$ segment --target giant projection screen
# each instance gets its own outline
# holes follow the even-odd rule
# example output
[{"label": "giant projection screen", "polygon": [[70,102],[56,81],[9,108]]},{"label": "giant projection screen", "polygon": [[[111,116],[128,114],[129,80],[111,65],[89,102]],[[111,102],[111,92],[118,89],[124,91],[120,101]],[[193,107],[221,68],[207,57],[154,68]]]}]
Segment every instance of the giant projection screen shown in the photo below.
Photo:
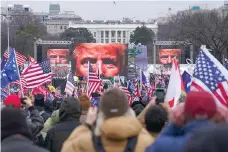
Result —
[{"label": "giant projection screen", "polygon": [[127,74],[127,67],[128,63],[127,59],[127,45],[123,44],[110,44],[90,43],[80,43],[76,45],[71,57],[72,59],[72,70],[75,74],[77,76],[88,76],[88,61],[89,61],[92,67],[94,72],[98,73],[99,70],[100,75],[106,77],[111,77],[119,75],[120,76],[126,76]]}]

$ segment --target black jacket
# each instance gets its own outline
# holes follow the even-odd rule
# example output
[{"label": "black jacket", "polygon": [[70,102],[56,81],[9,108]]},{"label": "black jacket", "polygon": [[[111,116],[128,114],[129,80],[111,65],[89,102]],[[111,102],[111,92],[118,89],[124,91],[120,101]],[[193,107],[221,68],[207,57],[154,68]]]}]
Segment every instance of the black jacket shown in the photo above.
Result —
[{"label": "black jacket", "polygon": [[2,139],[1,146],[1,152],[26,152],[24,151],[29,152],[48,152],[48,151],[37,146],[33,144],[33,142],[27,138],[21,135],[13,135],[8,137],[3,140]]},{"label": "black jacket", "polygon": [[39,106],[35,106],[35,108],[40,112],[38,113],[42,116],[44,123],[45,123],[47,119],[51,116],[45,109],[44,107]]},{"label": "black jacket", "polygon": [[48,149],[49,151],[54,152],[60,152],[62,147],[62,145],[76,127],[80,125],[80,124],[79,120],[81,112],[81,108],[79,102],[76,98],[72,97],[68,97],[70,98],[66,98],[62,103],[59,110],[59,115],[60,123],[54,126],[53,128],[49,130],[45,139],[44,147]]},{"label": "black jacket", "polygon": [[43,119],[40,115],[38,110],[33,106],[27,109],[28,110],[27,123],[29,127],[31,130],[33,136],[36,136],[43,128],[44,123]]}]

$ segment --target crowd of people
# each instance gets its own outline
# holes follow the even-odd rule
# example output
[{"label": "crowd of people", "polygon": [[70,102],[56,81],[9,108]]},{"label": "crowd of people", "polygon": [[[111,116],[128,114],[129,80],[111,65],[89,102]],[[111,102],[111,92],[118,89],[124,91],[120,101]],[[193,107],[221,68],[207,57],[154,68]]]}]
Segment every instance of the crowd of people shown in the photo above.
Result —
[{"label": "crowd of people", "polygon": [[227,143],[228,139],[228,110],[217,105],[213,97],[208,92],[198,92],[190,91],[187,95],[184,102],[177,105],[175,108],[171,109],[167,103],[163,101],[157,102],[156,96],[146,100],[139,98],[139,101],[134,101],[132,105],[129,105],[128,99],[125,93],[121,89],[113,87],[107,90],[101,94],[98,105],[92,106],[90,99],[85,93],[78,97],[73,96],[62,98],[56,98],[52,101],[45,100],[43,94],[35,94],[31,100],[29,97],[20,98],[16,95],[10,95],[2,102],[1,115],[1,148],[2,152],[19,152],[23,151],[44,152],[135,152],[224,152],[228,151],[228,147]]}]

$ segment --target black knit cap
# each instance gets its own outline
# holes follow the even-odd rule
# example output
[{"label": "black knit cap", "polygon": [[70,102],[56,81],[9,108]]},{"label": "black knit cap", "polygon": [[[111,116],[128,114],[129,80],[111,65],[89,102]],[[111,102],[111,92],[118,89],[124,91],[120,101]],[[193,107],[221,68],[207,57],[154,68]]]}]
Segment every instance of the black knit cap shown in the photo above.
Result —
[{"label": "black knit cap", "polygon": [[3,107],[1,111],[1,140],[10,136],[13,135],[19,134],[24,136],[32,140],[32,135],[30,130],[27,125],[26,120],[26,119],[20,110],[12,107]]}]

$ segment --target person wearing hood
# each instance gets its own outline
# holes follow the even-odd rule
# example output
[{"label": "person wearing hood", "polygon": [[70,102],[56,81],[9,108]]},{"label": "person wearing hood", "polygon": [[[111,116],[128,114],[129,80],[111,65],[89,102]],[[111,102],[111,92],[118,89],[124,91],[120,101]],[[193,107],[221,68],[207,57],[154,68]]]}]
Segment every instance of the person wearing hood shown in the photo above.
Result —
[{"label": "person wearing hood", "polygon": [[33,144],[32,139],[33,141],[33,136],[31,130],[26,121],[26,119],[21,110],[13,107],[5,107],[1,109],[1,152],[22,152],[26,151],[31,152],[48,152],[48,151],[37,146]]},{"label": "person wearing hood", "polygon": [[45,123],[46,121],[50,116],[50,114],[45,111],[45,107],[44,96],[41,94],[36,94],[35,97],[34,105],[39,112],[42,117],[44,121]]},{"label": "person wearing hood", "polygon": [[[99,105],[99,111],[97,115],[97,107],[91,107],[88,112],[85,124],[78,127],[73,132],[63,145],[62,152],[98,152],[102,151],[113,152],[120,152],[128,150],[132,151],[139,152],[145,151],[146,147],[153,143],[154,139],[152,137],[143,127],[137,119],[133,110],[130,108],[126,94],[118,88],[113,88],[106,91],[102,96]],[[96,120],[95,126],[93,126]]]},{"label": "person wearing hood", "polygon": [[208,126],[212,126],[215,125],[213,120],[215,117],[217,112],[217,108],[216,103],[212,95],[206,92],[200,92],[190,91],[187,96],[184,103],[181,104],[171,113],[170,118],[171,123],[165,126],[155,141],[146,151],[147,152],[183,152],[184,150],[184,146],[189,140],[194,132],[201,128]]},{"label": "person wearing hood", "polygon": [[80,122],[83,123],[85,122],[87,113],[90,106],[90,101],[87,95],[85,94],[84,94],[80,96],[79,99],[80,104],[82,108],[82,112],[80,118]]},{"label": "person wearing hood", "polygon": [[77,98],[71,97],[67,97],[69,98],[65,98],[61,104],[59,111],[59,123],[51,128],[48,132],[46,136],[45,141],[44,147],[52,152],[60,152],[62,147],[62,145],[64,142],[69,136],[74,129],[80,125],[79,118],[80,120],[81,111],[81,107],[79,102]]}]

